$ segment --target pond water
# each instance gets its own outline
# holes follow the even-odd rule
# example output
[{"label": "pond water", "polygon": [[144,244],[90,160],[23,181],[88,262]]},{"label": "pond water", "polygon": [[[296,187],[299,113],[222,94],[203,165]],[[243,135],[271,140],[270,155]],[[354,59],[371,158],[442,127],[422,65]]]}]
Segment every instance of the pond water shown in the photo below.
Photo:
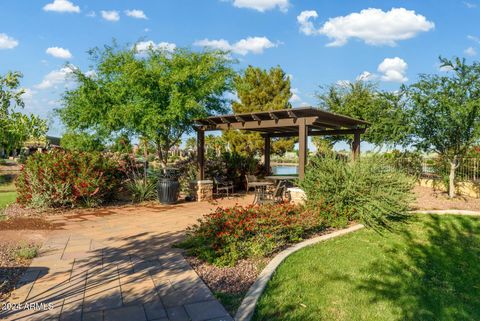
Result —
[{"label": "pond water", "polygon": [[272,168],[273,175],[297,175],[298,173],[298,166],[296,165],[273,165]]}]

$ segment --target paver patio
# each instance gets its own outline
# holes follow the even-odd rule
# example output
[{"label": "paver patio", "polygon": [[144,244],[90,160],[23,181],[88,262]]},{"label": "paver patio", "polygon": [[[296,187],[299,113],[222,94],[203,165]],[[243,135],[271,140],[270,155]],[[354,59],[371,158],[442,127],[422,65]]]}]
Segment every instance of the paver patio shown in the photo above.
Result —
[{"label": "paver patio", "polygon": [[246,204],[251,202],[251,196],[219,200],[218,205],[205,202],[193,202],[170,206],[155,204],[144,206],[131,206],[115,208],[105,208],[74,215],[53,216],[48,219],[62,225],[61,230],[53,231],[27,271],[23,276],[9,299],[10,304],[22,304],[21,309],[0,312],[0,319],[13,320],[72,320],[85,321],[89,320],[138,321],[154,320],[163,321],[216,321],[232,319],[203,282],[182,256],[181,250],[173,248],[172,244],[180,240],[184,234],[186,227],[194,223],[204,214],[219,206],[231,206],[237,203]]}]

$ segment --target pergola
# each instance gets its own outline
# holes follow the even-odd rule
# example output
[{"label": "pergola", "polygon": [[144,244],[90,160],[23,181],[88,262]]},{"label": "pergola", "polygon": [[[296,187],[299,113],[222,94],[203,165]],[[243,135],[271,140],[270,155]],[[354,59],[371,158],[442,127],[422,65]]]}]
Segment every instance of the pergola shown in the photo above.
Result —
[{"label": "pergola", "polygon": [[307,158],[307,141],[309,136],[353,135],[352,151],[352,155],[354,159],[360,154],[360,135],[364,133],[369,124],[368,122],[329,112],[324,111],[317,108],[309,107],[287,109],[247,113],[213,116],[196,120],[195,130],[197,131],[197,157],[199,173],[199,180],[204,180],[205,150],[205,131],[211,131],[235,129],[261,133],[265,140],[264,162],[267,169],[270,167],[270,145],[272,137],[299,137],[299,164],[298,173],[300,180],[304,177]]}]

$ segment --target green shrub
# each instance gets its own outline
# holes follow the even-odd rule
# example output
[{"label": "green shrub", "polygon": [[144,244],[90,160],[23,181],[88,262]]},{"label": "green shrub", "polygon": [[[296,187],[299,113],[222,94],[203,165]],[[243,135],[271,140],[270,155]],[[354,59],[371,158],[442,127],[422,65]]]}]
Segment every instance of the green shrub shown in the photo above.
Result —
[{"label": "green shrub", "polygon": [[126,189],[130,192],[132,201],[135,202],[141,202],[154,199],[156,195],[156,185],[155,181],[139,179],[135,180],[129,180],[126,184]]},{"label": "green shrub", "polygon": [[19,259],[30,260],[37,256],[38,254],[38,246],[34,244],[29,244],[25,245],[21,245],[15,252],[15,256]]},{"label": "green shrub", "polygon": [[305,210],[300,207],[289,204],[278,204],[280,205],[250,206],[245,207],[237,206],[230,208],[217,208],[215,212],[205,215],[198,224],[188,229],[186,240],[180,244],[180,247],[185,248],[190,255],[194,255],[205,261],[222,266],[235,264],[239,259],[251,257],[263,257],[271,254],[289,244],[300,241],[308,235],[325,227],[317,212]]},{"label": "green shrub", "polygon": [[380,157],[374,156],[363,158],[356,162],[347,162],[326,156],[312,158],[307,168],[304,180],[299,183],[307,195],[307,207],[323,216],[332,226],[341,226],[352,220],[357,220],[368,226],[374,227],[387,226],[390,219],[397,218],[407,213],[410,204],[413,198],[411,191],[415,180],[401,171],[392,168],[386,160]]},{"label": "green shrub", "polygon": [[92,207],[111,199],[120,185],[123,174],[117,162],[99,153],[92,153],[70,152],[58,150],[53,150],[48,153],[36,153],[29,157],[26,163],[22,168],[16,182],[18,196],[16,201],[23,205],[34,208],[63,207],[67,206],[72,207],[83,206]]}]

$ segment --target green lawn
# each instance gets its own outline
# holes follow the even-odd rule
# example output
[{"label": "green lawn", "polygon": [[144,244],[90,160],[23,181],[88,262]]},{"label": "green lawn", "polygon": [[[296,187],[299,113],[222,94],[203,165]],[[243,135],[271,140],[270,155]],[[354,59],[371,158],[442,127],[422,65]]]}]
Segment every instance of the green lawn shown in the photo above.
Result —
[{"label": "green lawn", "polygon": [[3,173],[1,174],[0,175],[0,209],[4,208],[7,205],[14,202],[16,198],[15,185],[14,187],[13,179],[13,175],[9,174],[5,174]]},{"label": "green lawn", "polygon": [[371,230],[363,230],[301,250],[288,258],[279,268],[260,299],[254,320],[310,321],[333,320],[408,320],[417,321],[428,320],[443,321],[480,320],[480,219],[468,216],[416,216],[411,222],[400,227],[394,232],[381,235]]}]

